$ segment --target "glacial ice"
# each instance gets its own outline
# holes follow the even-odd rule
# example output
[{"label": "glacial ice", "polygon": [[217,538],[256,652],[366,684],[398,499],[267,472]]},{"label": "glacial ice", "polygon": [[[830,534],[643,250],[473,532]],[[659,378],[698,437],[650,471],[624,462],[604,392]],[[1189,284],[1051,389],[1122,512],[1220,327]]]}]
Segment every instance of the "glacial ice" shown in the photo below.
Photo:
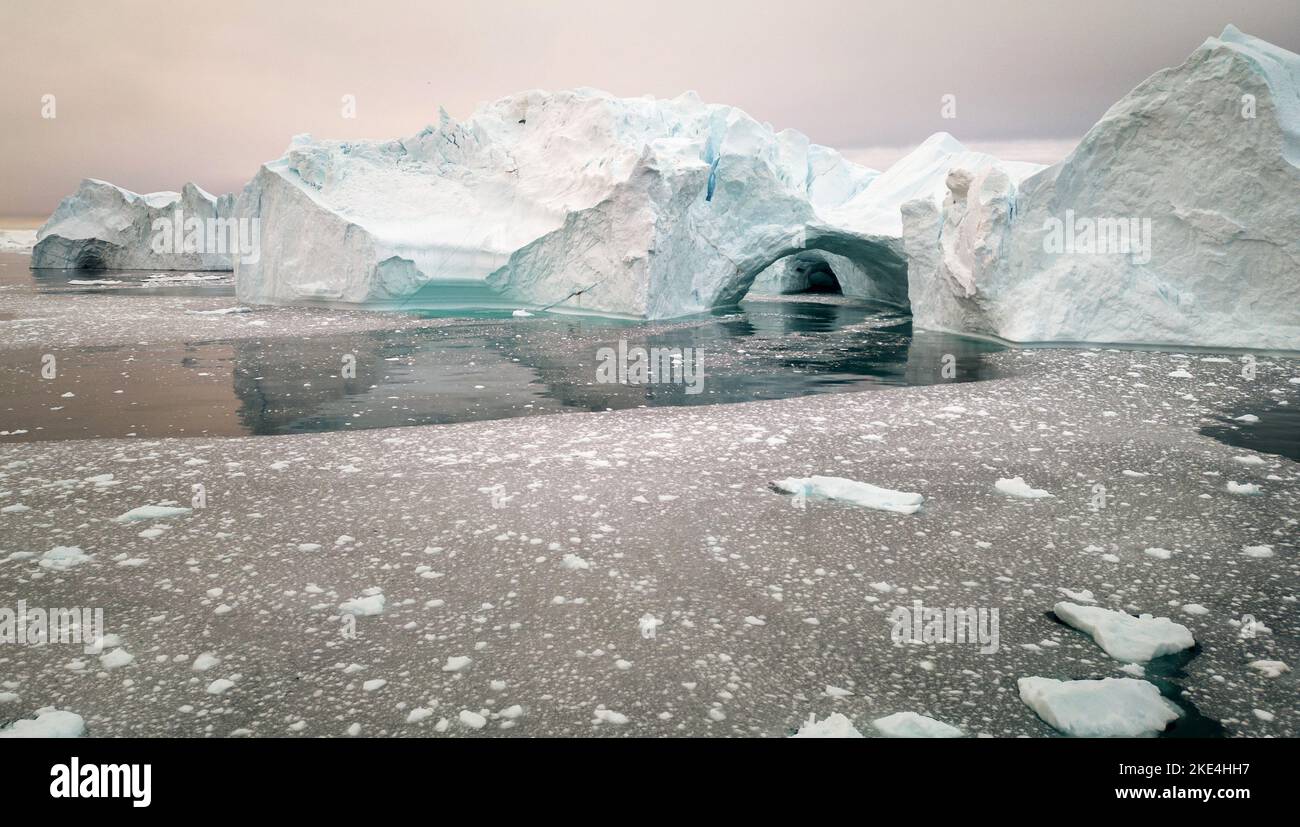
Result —
[{"label": "glacial ice", "polygon": [[958,728],[930,717],[909,711],[904,711],[880,718],[873,721],[873,726],[886,737],[897,738],[947,738],[962,737],[964,733]]},{"label": "glacial ice", "polygon": [[1064,734],[1077,737],[1151,737],[1164,731],[1168,724],[1182,716],[1182,711],[1177,705],[1161,696],[1157,687],[1148,681],[1131,678],[1108,678],[1097,680],[1059,680],[1041,677],[1019,678],[1018,684],[1020,699],[1044,721]]},{"label": "glacial ice", "polygon": [[1111,657],[1122,662],[1142,663],[1161,656],[1175,653],[1195,646],[1195,640],[1189,629],[1165,617],[1154,617],[1148,613],[1135,617],[1125,612],[1067,602],[1057,602],[1052,611],[1066,624],[1087,634]]},{"label": "glacial ice", "polygon": [[1227,26],[1219,38],[1210,38],[1181,65],[1155,73],[1113,106],[1065,160],[1020,182],[999,168],[953,169],[947,177],[948,193],[941,206],[926,198],[903,205],[910,296],[915,325],[932,330],[989,335],[1020,342],[1049,341],[1165,344],[1300,349],[1300,60],[1299,56]]},{"label": "glacial ice", "polygon": [[8,726],[0,729],[0,738],[8,739],[15,738],[73,738],[82,736],[85,731],[85,722],[81,715],[51,707],[44,707],[37,710],[37,717],[33,719],[19,719]]},{"label": "glacial ice", "polygon": [[807,721],[790,738],[860,738],[864,737],[856,728],[848,717],[838,712],[832,712],[828,717],[818,722],[814,713],[810,714]]},{"label": "glacial ice", "polygon": [[74,193],[64,198],[46,223],[37,232],[31,268],[155,270],[232,270],[232,259],[231,231],[235,200],[233,195],[213,196],[190,182],[179,192],[135,193],[100,180],[84,179]]},{"label": "glacial ice", "polygon": [[924,499],[920,494],[893,490],[840,477],[813,476],[805,478],[788,478],[775,481],[771,484],[781,492],[814,499],[838,500],[873,509],[909,514],[915,513],[920,507]]}]

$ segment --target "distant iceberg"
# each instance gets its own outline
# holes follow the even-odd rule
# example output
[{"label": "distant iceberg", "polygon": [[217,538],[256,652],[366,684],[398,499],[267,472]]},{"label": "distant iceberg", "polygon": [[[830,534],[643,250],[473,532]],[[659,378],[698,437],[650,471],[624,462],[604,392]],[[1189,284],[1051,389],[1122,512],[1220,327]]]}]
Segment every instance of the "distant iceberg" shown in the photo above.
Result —
[{"label": "distant iceberg", "polygon": [[[75,193],[63,199],[48,221],[38,230],[30,267],[89,270],[114,269],[139,270],[232,270],[232,258],[240,249],[237,225],[233,220],[234,195],[215,197],[193,184],[186,184],[181,192],[136,193],[96,179],[84,179]],[[254,243],[245,232],[244,244],[251,248]]]}]

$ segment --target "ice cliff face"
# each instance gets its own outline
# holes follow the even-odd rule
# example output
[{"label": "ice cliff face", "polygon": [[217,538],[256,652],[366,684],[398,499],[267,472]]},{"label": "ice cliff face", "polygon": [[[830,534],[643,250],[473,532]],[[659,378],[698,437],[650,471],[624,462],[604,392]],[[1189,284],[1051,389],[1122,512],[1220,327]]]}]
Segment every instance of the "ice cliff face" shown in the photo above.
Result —
[{"label": "ice cliff face", "polygon": [[1018,183],[1000,170],[955,168],[947,177],[947,195],[940,205],[929,199],[906,203],[902,211],[913,317],[918,327],[998,336],[1009,340],[1171,344],[1300,350],[1300,57],[1228,27],[1220,37],[1207,40],[1183,65],[1156,73],[1112,107],[1066,160]]},{"label": "ice cliff face", "polygon": [[[232,254],[238,254],[238,231],[232,220],[235,198],[229,194],[218,198],[189,183],[179,192],[135,193],[99,180],[84,179],[76,192],[65,198],[38,232],[31,263],[32,268],[95,269],[232,270]],[[236,244],[226,243],[234,237]]]},{"label": "ice cliff face", "polygon": [[525,93],[487,105],[462,125],[443,114],[440,124],[406,140],[383,142],[320,142],[300,136],[281,159],[265,165],[240,198],[239,215],[260,220],[264,241],[259,261],[237,265],[237,287],[241,300],[275,302],[317,299],[361,303],[402,302],[418,294],[440,301],[539,307],[650,318],[679,316],[739,301],[759,273],[786,255],[808,250],[832,259],[864,285],[882,282],[884,292],[905,303],[905,267],[899,230],[887,235],[823,220],[822,215],[855,204],[878,176],[792,131],[775,132],[734,107],[704,104],[692,93],[670,100],[620,99],[592,90]]}]

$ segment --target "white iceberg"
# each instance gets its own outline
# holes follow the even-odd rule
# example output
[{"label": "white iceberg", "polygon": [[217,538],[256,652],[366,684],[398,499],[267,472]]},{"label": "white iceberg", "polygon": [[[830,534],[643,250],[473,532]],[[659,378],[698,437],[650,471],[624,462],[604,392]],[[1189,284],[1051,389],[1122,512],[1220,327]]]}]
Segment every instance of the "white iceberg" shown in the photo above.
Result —
[{"label": "white iceberg", "polygon": [[802,497],[843,501],[872,509],[911,514],[919,509],[924,499],[920,494],[892,490],[840,477],[814,476],[805,478],[788,478],[775,481],[771,484],[780,491]]},{"label": "white iceberg", "polygon": [[995,489],[1004,494],[1019,498],[1030,499],[1051,498],[1055,496],[1045,490],[1034,488],[1024,481],[1022,477],[1017,476],[1013,478],[1002,478],[996,481]]},{"label": "white iceberg", "polygon": [[1171,722],[1182,716],[1182,710],[1175,704],[1161,696],[1156,686],[1146,681],[1133,678],[1064,681],[1041,677],[1020,678],[1018,684],[1020,699],[1044,721],[1063,734],[1079,737],[1150,737],[1163,732]]},{"label": "white iceberg", "polygon": [[886,737],[897,738],[948,738],[961,737],[965,734],[959,729],[943,722],[914,712],[904,711],[874,720],[872,725]]},{"label": "white iceberg", "polygon": [[953,169],[942,206],[926,198],[904,205],[904,240],[909,262],[909,295],[917,328],[988,335],[1019,342],[1050,341],[1166,344],[1254,348],[1300,349],[1300,209],[1300,57],[1228,26],[1220,37],[1207,39],[1182,65],[1156,73],[1114,105],[1065,160],[1020,182],[998,168]]},{"label": "white iceberg", "polygon": [[856,728],[848,717],[838,712],[834,712],[819,722],[814,714],[810,714],[808,719],[790,738],[861,738],[865,737]]},{"label": "white iceberg", "polygon": [[1165,617],[1154,617],[1148,613],[1136,617],[1120,611],[1059,601],[1053,608],[1055,615],[1068,625],[1090,635],[1105,652],[1116,660],[1132,663],[1141,663],[1195,646],[1195,640],[1189,629]]},{"label": "white iceberg", "polygon": [[298,136],[281,159],[265,164],[238,201],[238,214],[263,226],[261,257],[253,263],[236,262],[237,294],[241,301],[283,303],[304,301],[515,308],[520,306],[643,318],[669,318],[736,303],[768,267],[792,255],[809,256],[834,269],[846,292],[906,304],[906,268],[897,209],[902,198],[939,189],[957,146],[947,135],[928,143],[897,171],[878,175],[791,130],[777,132],[732,106],[705,104],[691,92],[670,100],[614,97],[594,89],[531,91],[487,104],[462,124],[442,113],[440,123],[404,140],[341,142]]},{"label": "white iceberg", "polygon": [[45,707],[38,710],[36,719],[20,719],[5,727],[0,729],[0,738],[6,739],[27,738],[73,738],[83,736],[85,729],[85,722],[81,715],[51,707]]},{"label": "white iceberg", "polygon": [[87,270],[119,269],[130,270],[232,270],[232,259],[243,247],[254,248],[257,242],[249,224],[241,238],[239,225],[233,218],[235,202],[234,195],[213,196],[192,183],[184,186],[181,192],[135,193],[100,180],[84,179],[75,193],[64,198],[46,223],[38,230],[30,267]]}]

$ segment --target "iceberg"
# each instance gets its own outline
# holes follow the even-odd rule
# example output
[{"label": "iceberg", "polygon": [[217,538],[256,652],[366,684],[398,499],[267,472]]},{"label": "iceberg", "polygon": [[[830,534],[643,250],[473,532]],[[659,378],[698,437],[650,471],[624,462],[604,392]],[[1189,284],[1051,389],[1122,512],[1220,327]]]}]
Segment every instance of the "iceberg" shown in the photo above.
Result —
[{"label": "iceberg", "polygon": [[1027,342],[1049,341],[1300,349],[1300,104],[1300,57],[1228,26],[1218,38],[1210,38],[1181,65],[1154,74],[1113,106],[1064,161],[1019,181],[1002,168],[951,168],[942,204],[926,198],[907,201],[902,210],[910,302],[916,327]]},{"label": "iceberg", "polygon": [[819,277],[853,296],[907,305],[907,270],[899,211],[903,201],[925,195],[939,201],[951,166],[1012,168],[1018,177],[1039,168],[1035,165],[1002,165],[990,156],[969,152],[942,132],[883,174],[855,164],[793,130],[775,131],[735,107],[704,103],[692,92],[673,99],[619,98],[592,89],[521,93],[482,107],[462,124],[442,111],[439,124],[403,140],[340,142],[297,136],[283,157],[263,166],[238,200],[237,215],[261,223],[264,244],[256,262],[236,262],[237,296],[247,303],[331,302],[547,309],[639,318],[671,318],[736,304],[757,280],[770,292],[809,289]]},{"label": "iceberg", "polygon": [[788,478],[775,481],[771,484],[778,491],[800,497],[843,501],[867,508],[910,514],[919,510],[924,499],[920,494],[893,490],[840,477],[814,476],[805,478]]},{"label": "iceberg", "polygon": [[897,738],[950,738],[961,737],[965,734],[958,728],[933,718],[910,711],[904,711],[880,718],[873,721],[873,726],[886,737]]},{"label": "iceberg", "polygon": [[232,257],[240,251],[243,242],[245,253],[257,244],[247,231],[240,239],[238,226],[233,220],[235,201],[234,195],[213,196],[190,182],[179,192],[136,193],[97,179],[84,179],[74,193],[64,198],[46,223],[37,232],[30,266],[35,269],[47,268],[89,270],[233,270]]},{"label": "iceberg", "polygon": [[1142,663],[1161,656],[1175,653],[1195,646],[1195,640],[1189,629],[1165,617],[1154,617],[1148,613],[1135,617],[1124,612],[1093,606],[1085,606],[1067,602],[1058,602],[1053,609],[1055,615],[1068,625],[1087,634],[1113,659],[1130,663]]},{"label": "iceberg", "polygon": [[1018,687],[1021,700],[1045,722],[1066,735],[1078,737],[1152,737],[1164,731],[1169,724],[1182,716],[1182,711],[1177,705],[1161,696],[1157,687],[1148,681],[1131,678],[1064,681],[1041,677],[1019,678]]},{"label": "iceberg", "polygon": [[848,717],[838,712],[832,712],[828,717],[818,722],[814,713],[810,714],[807,721],[792,735],[787,736],[793,738],[860,738],[864,737],[856,728]]}]

